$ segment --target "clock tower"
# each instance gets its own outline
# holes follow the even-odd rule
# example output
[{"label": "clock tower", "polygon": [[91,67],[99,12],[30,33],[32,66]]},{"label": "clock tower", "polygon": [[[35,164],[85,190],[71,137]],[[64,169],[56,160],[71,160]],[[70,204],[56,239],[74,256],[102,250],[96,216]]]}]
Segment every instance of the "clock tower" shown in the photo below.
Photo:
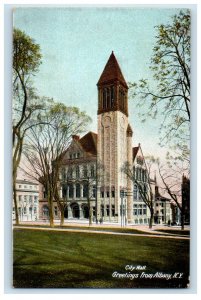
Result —
[{"label": "clock tower", "polygon": [[[128,87],[115,56],[113,52],[112,52],[97,84],[98,90],[98,139],[97,143],[98,157],[99,164],[103,165],[104,171],[98,183],[98,217],[100,217],[104,220],[122,222],[122,213],[121,208],[123,203],[124,207],[125,222],[132,222],[133,217],[132,188],[132,183],[122,171],[122,168],[125,162],[132,164],[132,137],[133,133],[128,121]],[[123,202],[120,196],[120,191],[124,191]]]}]

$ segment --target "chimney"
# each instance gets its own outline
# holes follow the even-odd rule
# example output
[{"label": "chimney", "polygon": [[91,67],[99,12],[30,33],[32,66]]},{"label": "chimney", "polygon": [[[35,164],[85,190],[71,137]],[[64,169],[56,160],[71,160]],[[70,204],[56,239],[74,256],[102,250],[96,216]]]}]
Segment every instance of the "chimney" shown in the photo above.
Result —
[{"label": "chimney", "polygon": [[72,135],[72,139],[78,141],[80,138],[80,136],[76,135]]}]

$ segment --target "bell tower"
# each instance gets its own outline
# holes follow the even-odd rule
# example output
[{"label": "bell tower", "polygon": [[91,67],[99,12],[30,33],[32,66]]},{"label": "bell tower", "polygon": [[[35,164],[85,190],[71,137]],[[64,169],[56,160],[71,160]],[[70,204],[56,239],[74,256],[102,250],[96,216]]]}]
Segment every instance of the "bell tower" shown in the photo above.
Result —
[{"label": "bell tower", "polygon": [[128,93],[128,87],[122,73],[116,58],[113,52],[112,52],[106,65],[103,71],[97,84],[98,88],[98,115],[106,112],[113,111],[120,111],[128,117],[128,101],[127,97]]},{"label": "bell tower", "polygon": [[[114,53],[112,52],[108,60],[97,84],[98,90],[98,139],[97,144],[98,156],[98,160],[104,167],[104,174],[102,178],[100,178],[98,198],[98,215],[106,221],[114,221],[121,222],[121,204],[120,191],[124,190],[126,192],[131,189],[131,184],[126,176],[122,171],[123,164],[128,161],[132,164],[132,159],[131,155],[132,151],[132,130],[128,122],[128,87]],[[131,220],[131,206],[127,211],[127,220]]]}]

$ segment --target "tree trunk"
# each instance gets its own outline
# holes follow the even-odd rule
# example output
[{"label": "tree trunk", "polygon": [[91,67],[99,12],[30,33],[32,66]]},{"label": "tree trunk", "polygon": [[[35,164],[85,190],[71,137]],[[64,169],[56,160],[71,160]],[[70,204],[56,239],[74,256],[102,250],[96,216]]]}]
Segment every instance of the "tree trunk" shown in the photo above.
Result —
[{"label": "tree trunk", "polygon": [[15,224],[18,225],[19,225],[19,215],[17,201],[16,190],[16,186],[14,178],[13,179],[13,196],[15,211]]},{"label": "tree trunk", "polygon": [[49,208],[49,219],[50,227],[54,227],[54,221],[53,206],[53,194],[48,188],[48,194],[47,196]]},{"label": "tree trunk", "polygon": [[149,229],[152,229],[153,219],[154,212],[152,207],[151,209],[150,207],[150,216],[149,225]]},{"label": "tree trunk", "polygon": [[181,213],[181,230],[184,230],[184,226],[185,216],[182,210]]},{"label": "tree trunk", "polygon": [[64,205],[60,205],[60,208],[59,206],[61,215],[60,222],[60,226],[63,226],[64,224]]}]

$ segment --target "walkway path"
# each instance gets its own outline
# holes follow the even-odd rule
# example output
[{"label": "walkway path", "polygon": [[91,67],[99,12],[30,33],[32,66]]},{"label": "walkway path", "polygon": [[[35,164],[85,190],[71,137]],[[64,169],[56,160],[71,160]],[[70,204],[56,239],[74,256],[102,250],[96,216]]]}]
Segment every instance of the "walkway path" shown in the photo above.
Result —
[{"label": "walkway path", "polygon": [[[20,226],[16,226],[15,224],[14,228],[19,229],[23,229],[47,231],[72,232],[84,233],[103,234],[127,236],[137,236],[155,238],[162,238],[175,239],[190,240],[190,237],[174,235],[173,234],[165,233],[154,231],[154,234],[152,230],[143,231],[146,233],[139,233],[141,234],[135,233],[125,233],[109,231],[99,230],[101,229],[96,230],[90,229],[83,229],[59,228],[42,227],[34,226],[25,226],[27,225]],[[114,228],[118,228],[116,227],[111,227],[111,229]],[[128,228],[134,228],[132,227],[125,227]],[[122,227],[118,227],[119,229]]]}]

